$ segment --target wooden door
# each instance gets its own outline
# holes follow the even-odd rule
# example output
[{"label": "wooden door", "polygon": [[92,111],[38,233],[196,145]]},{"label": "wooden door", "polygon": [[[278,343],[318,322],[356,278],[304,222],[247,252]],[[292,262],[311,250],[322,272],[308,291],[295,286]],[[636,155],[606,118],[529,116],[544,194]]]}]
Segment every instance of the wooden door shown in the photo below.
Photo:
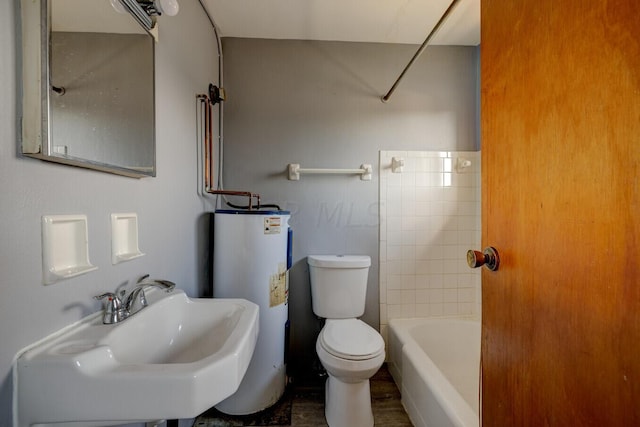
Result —
[{"label": "wooden door", "polygon": [[483,181],[483,246],[496,246],[502,259],[498,272],[483,271],[482,310],[482,418],[484,426],[640,426],[640,0],[482,0],[481,89],[481,110]]}]

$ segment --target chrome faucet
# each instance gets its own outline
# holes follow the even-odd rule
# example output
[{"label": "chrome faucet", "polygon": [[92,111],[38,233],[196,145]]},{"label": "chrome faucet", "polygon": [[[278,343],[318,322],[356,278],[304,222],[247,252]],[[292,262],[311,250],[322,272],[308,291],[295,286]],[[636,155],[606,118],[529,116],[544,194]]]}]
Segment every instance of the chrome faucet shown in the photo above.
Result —
[{"label": "chrome faucet", "polygon": [[170,292],[174,290],[176,284],[167,280],[155,279],[148,279],[148,274],[140,278],[135,286],[127,296],[125,290],[121,290],[118,294],[110,292],[95,296],[94,299],[99,300],[107,299],[104,305],[103,324],[111,324],[118,323],[138,312],[148,305],[144,291],[148,287],[156,287],[162,289],[166,292]]}]

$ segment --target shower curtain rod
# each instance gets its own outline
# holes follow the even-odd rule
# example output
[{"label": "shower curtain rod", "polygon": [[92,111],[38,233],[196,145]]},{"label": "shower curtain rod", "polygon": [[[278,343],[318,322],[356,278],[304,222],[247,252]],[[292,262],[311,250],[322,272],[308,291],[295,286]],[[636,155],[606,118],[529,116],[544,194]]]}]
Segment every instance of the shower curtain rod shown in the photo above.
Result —
[{"label": "shower curtain rod", "polygon": [[431,39],[439,29],[449,15],[453,10],[457,4],[458,4],[459,0],[453,0],[440,19],[436,24],[425,40],[404,69],[389,91],[381,98],[382,102],[386,103],[390,98],[393,93],[406,73],[413,64],[423,52],[426,48],[428,44]]}]

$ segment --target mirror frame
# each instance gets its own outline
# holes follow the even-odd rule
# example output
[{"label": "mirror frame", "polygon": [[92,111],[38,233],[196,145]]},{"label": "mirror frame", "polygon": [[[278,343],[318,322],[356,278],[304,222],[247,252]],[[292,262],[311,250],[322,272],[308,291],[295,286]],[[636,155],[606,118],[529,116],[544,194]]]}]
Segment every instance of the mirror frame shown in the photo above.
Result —
[{"label": "mirror frame", "polygon": [[19,151],[24,156],[46,161],[80,167],[135,178],[156,177],[156,122],[155,89],[155,36],[136,22],[154,41],[152,54],[154,71],[150,77],[153,81],[153,122],[152,126],[153,154],[151,171],[144,171],[65,155],[52,152],[52,142],[50,138],[50,92],[49,88],[50,74],[50,42],[51,14],[48,0],[20,0],[22,68],[18,74],[22,76],[21,97],[21,104],[18,109],[21,113]]}]

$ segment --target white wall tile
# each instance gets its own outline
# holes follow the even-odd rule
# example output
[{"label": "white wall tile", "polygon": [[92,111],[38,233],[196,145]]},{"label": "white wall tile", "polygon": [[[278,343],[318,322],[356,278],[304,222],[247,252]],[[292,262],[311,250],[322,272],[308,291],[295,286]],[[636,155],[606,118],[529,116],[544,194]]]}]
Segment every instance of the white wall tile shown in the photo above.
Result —
[{"label": "white wall tile", "polygon": [[404,258],[401,260],[402,266],[401,274],[407,276],[415,276],[416,272],[416,260]]},{"label": "white wall tile", "polygon": [[402,304],[401,307],[402,313],[404,317],[409,318],[415,317],[415,303],[411,303],[413,304]]},{"label": "white wall tile", "polygon": [[410,260],[415,260],[416,258],[416,246],[410,245],[405,245],[401,247],[401,255],[403,259]]},{"label": "white wall tile", "polygon": [[407,275],[402,275],[401,278],[402,286],[401,284],[402,289],[416,289],[416,275],[414,274],[409,274]]},{"label": "white wall tile", "polygon": [[381,328],[383,324],[384,325],[388,324],[387,309],[387,305],[388,304],[384,303],[380,305],[380,316]]},{"label": "white wall tile", "polygon": [[402,230],[402,216],[398,215],[394,216],[389,216],[386,220],[386,228],[387,232],[397,232]]},{"label": "white wall tile", "polygon": [[402,244],[402,232],[400,231],[387,231],[387,239],[386,241],[388,245],[396,245],[398,246]]},{"label": "white wall tile", "polygon": [[386,209],[386,213],[389,217],[394,216],[401,216],[402,211],[402,207],[400,202],[396,203],[389,203]]},{"label": "white wall tile", "polygon": [[458,304],[456,303],[444,303],[443,306],[443,310],[442,315],[447,316],[453,316],[458,315]]},{"label": "white wall tile", "polygon": [[416,275],[415,278],[415,289],[417,290],[424,289],[428,289],[429,287],[429,276],[427,275]]},{"label": "white wall tile", "polygon": [[471,303],[475,302],[475,289],[471,288],[459,288],[457,289],[458,293],[458,302],[465,303]]},{"label": "white wall tile", "polygon": [[[388,183],[389,187],[394,186],[401,186],[402,182],[402,174],[398,173],[390,173],[387,175],[388,177]],[[390,168],[389,171],[390,172]]]},{"label": "white wall tile", "polygon": [[430,260],[426,261],[427,265],[427,270],[425,273],[439,274],[443,274],[444,272],[444,261],[442,260],[437,259],[435,260]]},{"label": "white wall tile", "polygon": [[439,303],[437,304],[429,304],[429,312],[430,316],[434,316],[435,317],[444,315],[444,309],[443,304]]},{"label": "white wall tile", "polygon": [[[385,266],[380,268],[381,298],[381,317],[386,321],[398,317],[460,315],[480,313],[480,271],[470,270],[466,264],[466,251],[480,246],[481,223],[480,218],[480,154],[475,152],[426,152],[381,152],[380,184],[381,228],[380,254]],[[391,174],[390,163],[393,156],[405,158],[405,171],[400,174]],[[472,161],[472,167],[459,174],[455,167],[458,157],[463,157]]]},{"label": "white wall tile", "polygon": [[427,304],[429,301],[429,291],[426,289],[418,289],[420,290],[415,290],[415,303],[418,304]]},{"label": "white wall tile", "polygon": [[[458,265],[459,261],[455,259],[445,259],[447,260],[443,260],[443,273],[446,274],[452,274],[454,275],[458,273]],[[456,277],[456,287],[457,285],[457,275]]]},{"label": "white wall tile", "polygon": [[428,282],[428,287],[431,289],[440,289],[444,287],[444,276],[440,274],[429,274],[428,276],[427,274]]},{"label": "white wall tile", "polygon": [[387,248],[386,244],[384,245],[381,244],[379,248],[379,262],[381,263],[386,261],[387,259]]},{"label": "white wall tile", "polygon": [[429,301],[429,303],[433,304],[438,303],[443,303],[444,301],[444,290],[442,289],[430,289],[428,293]]},{"label": "white wall tile", "polygon": [[442,247],[443,257],[445,259],[451,259],[449,260],[465,258],[466,254],[466,250],[470,248],[462,250],[460,245],[448,245]]},{"label": "white wall tile", "polygon": [[390,319],[399,318],[405,318],[410,316],[405,315],[402,310],[402,305],[398,304],[387,304],[387,317],[390,321]]},{"label": "white wall tile", "polygon": [[444,289],[443,294],[443,302],[446,303],[457,303],[458,301],[458,289]]},{"label": "white wall tile", "polygon": [[[388,342],[388,326],[386,323],[382,323],[381,321],[380,332],[381,336],[382,336],[384,341],[387,342]],[[382,315],[381,318],[382,320]]]},{"label": "white wall tile", "polygon": [[458,274],[454,273],[455,274],[446,274],[442,276],[443,278],[443,288],[450,289],[456,289],[458,286]]},{"label": "white wall tile", "polygon": [[409,162],[405,160],[405,167],[403,173],[399,174],[401,177],[401,184],[403,188],[407,187],[410,188],[414,188],[416,185],[416,173],[409,171],[412,169]]},{"label": "white wall tile", "polygon": [[480,273],[475,270],[468,269],[469,273],[463,273],[457,275],[458,287],[461,288],[475,288],[476,286],[475,276]]},{"label": "white wall tile", "polygon": [[402,302],[402,291],[400,290],[388,290],[387,293],[387,304],[401,304]]},{"label": "white wall tile", "polygon": [[463,316],[472,315],[474,314],[475,306],[475,304],[467,303],[458,303],[458,311],[457,315]]},{"label": "white wall tile", "polygon": [[408,231],[402,231],[401,234],[401,244],[406,245],[415,245],[416,240],[415,237],[415,233],[412,229]]},{"label": "white wall tile", "polygon": [[402,231],[412,231],[416,229],[416,218],[415,216],[407,215],[403,215],[401,218],[401,227]]},{"label": "white wall tile", "polygon": [[402,260],[402,250],[403,246],[399,245],[386,245],[386,260],[391,261],[398,261]]},{"label": "white wall tile", "polygon": [[402,276],[399,274],[391,274],[387,276],[387,290],[397,290],[402,289]]},{"label": "white wall tile", "polygon": [[387,266],[387,262],[380,262],[379,268],[380,282],[387,282],[387,270],[388,272]]},{"label": "white wall tile", "polygon": [[418,317],[429,317],[430,315],[429,308],[429,304],[418,304],[418,302],[415,306],[415,316]]},{"label": "white wall tile", "polygon": [[413,289],[406,289],[401,291],[401,296],[402,304],[415,304],[416,302],[416,291]]}]

